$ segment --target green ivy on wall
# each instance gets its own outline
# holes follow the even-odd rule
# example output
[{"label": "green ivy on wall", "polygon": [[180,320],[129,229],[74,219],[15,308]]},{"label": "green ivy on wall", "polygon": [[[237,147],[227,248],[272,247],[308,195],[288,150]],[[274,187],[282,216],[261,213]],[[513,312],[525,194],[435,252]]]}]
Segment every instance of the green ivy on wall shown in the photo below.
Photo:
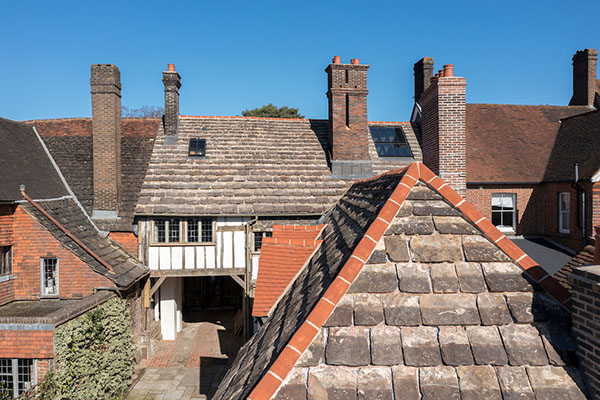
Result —
[{"label": "green ivy on wall", "polygon": [[55,368],[38,387],[38,399],[64,399],[75,400],[98,399],[122,399],[130,384],[135,364],[135,348],[131,335],[131,322],[125,299],[113,298],[90,311],[56,328],[54,336],[55,350]]}]

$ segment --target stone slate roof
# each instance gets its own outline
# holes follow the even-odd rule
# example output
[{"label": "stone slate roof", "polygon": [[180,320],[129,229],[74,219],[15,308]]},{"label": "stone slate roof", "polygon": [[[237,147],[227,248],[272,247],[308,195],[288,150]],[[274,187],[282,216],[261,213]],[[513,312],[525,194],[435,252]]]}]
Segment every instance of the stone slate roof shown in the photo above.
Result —
[{"label": "stone slate roof", "polygon": [[[181,116],[179,122],[178,145],[164,145],[164,136],[160,132],[156,142],[136,210],[137,215],[301,215],[321,214],[328,210],[349,186],[352,182],[332,178],[327,158],[328,138],[328,122],[324,120],[313,120],[231,117],[189,117]],[[385,160],[377,156],[373,142],[369,139],[373,167],[376,173],[406,165],[411,159]],[[406,135],[416,160],[420,159],[422,155],[410,123],[388,123],[378,122],[373,125],[400,126]],[[206,158],[198,159],[188,158],[188,143],[190,138],[206,138]]]},{"label": "stone slate roof", "polygon": [[[34,124],[71,188],[90,216],[93,205],[93,164],[92,141],[92,118],[73,118],[69,119],[35,120],[30,122]],[[102,229],[114,231],[131,231],[135,207],[146,171],[160,122],[159,118],[122,118],[121,127],[122,200],[119,206],[120,222],[109,224],[98,223]]]},{"label": "stone slate roof", "polygon": [[589,180],[600,167],[600,154],[598,150],[600,147],[600,111],[594,111],[571,117],[562,120],[558,134],[552,150],[549,162],[544,177],[545,181],[574,181],[574,164],[578,162],[579,168],[579,179],[585,180]]},{"label": "stone slate roof", "polygon": [[30,124],[16,122],[0,118],[0,156],[2,172],[0,174],[0,202],[7,201],[17,201],[22,199],[19,190],[19,185],[24,184],[31,196],[35,199],[59,198],[68,194],[57,172],[52,164]]},{"label": "stone slate roof", "polygon": [[563,285],[567,289],[571,292],[571,285],[568,279],[569,275],[573,272],[573,269],[580,266],[591,265],[594,263],[595,245],[588,245],[581,251],[572,258],[572,259],[556,272],[552,276]]},{"label": "stone slate roof", "polygon": [[57,200],[51,200],[37,201],[37,204],[49,214],[60,224],[109,265],[113,268],[114,274],[110,271],[72,239],[67,236],[59,227],[28,202],[21,203],[22,207],[33,217],[37,220],[62,244],[96,272],[111,280],[117,286],[121,288],[128,287],[147,274],[147,268],[133,257],[117,243],[111,239],[102,235],[83,211],[71,197]]},{"label": "stone slate roof", "polygon": [[569,295],[557,282],[440,179],[420,163],[410,168],[356,183],[322,220],[326,225],[321,246],[292,283],[261,330],[244,346],[217,390],[214,399],[294,399],[298,398],[433,399],[585,398],[579,373],[575,367],[574,346],[569,337]]},{"label": "stone slate roof", "polygon": [[272,309],[289,284],[303,267],[322,240],[317,240],[325,226],[321,225],[302,226],[286,225],[273,225],[273,237],[264,237],[262,242],[258,273],[254,295],[252,316],[259,317],[264,317],[269,315]]},{"label": "stone slate roof", "polygon": [[[542,181],[550,158],[560,125],[560,119],[587,112],[591,109],[586,106],[539,106],[488,104],[466,104],[467,175],[467,183],[536,183]],[[572,170],[572,164],[567,170]],[[577,153],[581,150],[578,146]],[[527,164],[527,168],[521,167]]]}]

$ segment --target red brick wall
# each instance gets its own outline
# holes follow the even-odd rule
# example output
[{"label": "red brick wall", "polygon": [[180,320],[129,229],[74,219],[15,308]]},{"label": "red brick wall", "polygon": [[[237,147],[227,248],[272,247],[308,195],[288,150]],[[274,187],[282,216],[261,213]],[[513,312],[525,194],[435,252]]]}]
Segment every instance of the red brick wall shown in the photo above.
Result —
[{"label": "red brick wall", "polygon": [[0,330],[0,358],[43,358],[41,359],[53,358],[53,330]]},{"label": "red brick wall", "polygon": [[330,137],[330,143],[332,147],[332,160],[369,160],[368,147],[367,94],[367,71],[369,66],[365,65],[343,64],[330,64],[326,70],[328,74],[328,86]]},{"label": "red brick wall", "polygon": [[0,283],[0,306],[5,304],[13,300],[14,300],[15,296],[14,289],[14,280],[10,279],[12,280],[5,281]]},{"label": "red brick wall", "polygon": [[421,98],[422,104],[422,136],[423,158],[425,164],[443,179],[455,190],[464,197],[466,190],[466,81],[464,77],[451,77],[440,77],[424,92]]},{"label": "red brick wall", "polygon": [[106,286],[114,286],[110,280],[95,272],[72,253],[61,245],[41,224],[26,213],[22,208],[18,207],[15,212],[15,222],[13,256],[13,275],[17,276],[14,282],[15,298],[20,300],[31,299],[36,299],[40,297],[40,257],[59,257],[59,298],[81,298],[92,294],[95,287]]},{"label": "red brick wall", "polygon": [[[586,244],[582,236],[582,228],[577,226],[577,194],[576,190],[572,188],[570,182],[562,183],[547,183],[543,184],[544,192],[543,210],[544,220],[544,235],[561,244],[577,252],[583,249]],[[559,210],[558,199],[561,192],[570,192],[570,233],[559,233]],[[581,181],[580,184],[584,189],[586,193],[586,237],[592,236],[592,209],[593,197],[590,183]]]},{"label": "red brick wall", "polygon": [[511,187],[496,185],[497,186],[487,185],[479,189],[480,186],[468,186],[466,199],[478,209],[485,217],[491,221],[491,204],[492,194],[497,193],[514,193],[516,197],[517,216],[516,217],[516,235],[539,235],[542,228],[542,222],[539,217],[540,213],[539,208],[535,199],[538,198],[537,191],[534,196],[534,186],[523,185]]},{"label": "red brick wall", "polygon": [[118,243],[133,256],[137,259],[138,257],[138,239],[133,232],[110,232],[109,237],[114,240]]},{"label": "red brick wall", "polygon": [[42,382],[42,381],[45,377],[50,369],[51,359],[38,359],[37,364],[37,375],[38,383]]},{"label": "red brick wall", "polygon": [[593,226],[600,226],[600,182],[593,183],[592,192],[592,216]]},{"label": "red brick wall", "polygon": [[0,246],[12,245],[13,241],[13,217],[15,206],[9,205],[0,205]]}]

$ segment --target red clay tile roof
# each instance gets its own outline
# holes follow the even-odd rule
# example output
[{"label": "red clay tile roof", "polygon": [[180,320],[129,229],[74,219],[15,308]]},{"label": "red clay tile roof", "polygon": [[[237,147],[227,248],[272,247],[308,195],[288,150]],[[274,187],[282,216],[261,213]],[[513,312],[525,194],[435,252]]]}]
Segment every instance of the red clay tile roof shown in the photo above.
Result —
[{"label": "red clay tile roof", "polygon": [[273,225],[273,238],[263,237],[252,315],[256,317],[263,317],[268,316],[271,310],[287,287],[323,240],[316,240],[325,226],[321,225],[304,226],[282,225]]},{"label": "red clay tile roof", "polygon": [[574,178],[574,164],[578,162],[579,170],[579,179],[589,180],[600,167],[600,153],[598,150],[600,147],[600,111],[593,111],[567,118],[562,120],[558,134],[552,150],[550,158],[544,177],[544,181],[572,181]]},{"label": "red clay tile roof", "polygon": [[589,111],[587,106],[545,106],[482,104],[467,104],[466,113],[467,139],[467,183],[530,183],[542,181],[560,125],[559,121],[564,118]]}]

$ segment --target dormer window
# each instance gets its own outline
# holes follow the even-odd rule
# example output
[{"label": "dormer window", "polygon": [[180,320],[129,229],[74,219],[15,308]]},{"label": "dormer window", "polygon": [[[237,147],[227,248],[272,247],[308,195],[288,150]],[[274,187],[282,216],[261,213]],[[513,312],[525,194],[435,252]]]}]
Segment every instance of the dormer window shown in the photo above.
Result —
[{"label": "dormer window", "polygon": [[379,157],[412,157],[411,151],[403,132],[401,128],[395,127],[375,126],[369,128],[373,140]]},{"label": "dormer window", "polygon": [[206,145],[206,140],[204,139],[190,139],[189,142],[188,156],[196,158],[205,157]]}]

